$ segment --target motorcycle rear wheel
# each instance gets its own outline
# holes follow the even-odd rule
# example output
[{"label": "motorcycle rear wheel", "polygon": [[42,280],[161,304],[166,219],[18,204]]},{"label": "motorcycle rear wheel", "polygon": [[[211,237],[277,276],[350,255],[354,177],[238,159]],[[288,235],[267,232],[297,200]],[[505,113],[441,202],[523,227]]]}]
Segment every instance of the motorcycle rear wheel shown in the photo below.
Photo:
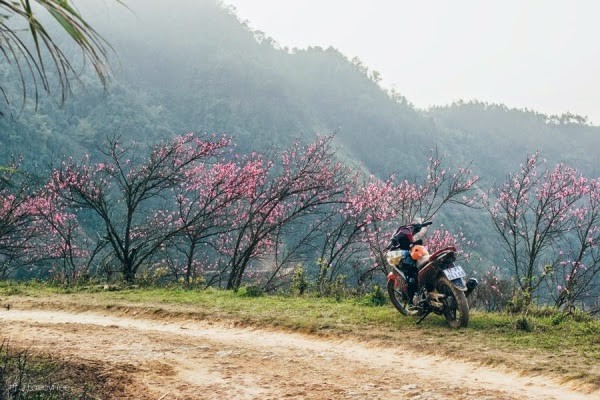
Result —
[{"label": "motorcycle rear wheel", "polygon": [[393,279],[388,280],[387,288],[389,297],[394,307],[401,313],[406,316],[410,315],[408,308],[410,303],[407,295],[402,289],[406,287],[407,284],[401,276],[398,276],[395,280]]},{"label": "motorcycle rear wheel", "polygon": [[445,295],[445,298],[442,300],[444,304],[443,313],[446,320],[451,327],[454,328],[467,327],[469,320],[469,309],[467,300],[465,294],[451,283],[446,277],[441,277],[436,284],[436,290],[440,293]]}]

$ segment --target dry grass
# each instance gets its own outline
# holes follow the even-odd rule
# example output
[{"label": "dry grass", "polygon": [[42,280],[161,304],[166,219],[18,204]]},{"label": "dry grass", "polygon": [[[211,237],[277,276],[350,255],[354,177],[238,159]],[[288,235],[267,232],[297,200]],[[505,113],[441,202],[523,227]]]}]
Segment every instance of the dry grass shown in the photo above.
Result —
[{"label": "dry grass", "polygon": [[66,360],[57,358],[56,354],[44,353],[33,353],[30,349],[5,340],[0,349],[0,399],[36,399],[59,400],[93,399],[117,398],[126,394],[127,377],[107,370],[104,365],[86,360]]}]

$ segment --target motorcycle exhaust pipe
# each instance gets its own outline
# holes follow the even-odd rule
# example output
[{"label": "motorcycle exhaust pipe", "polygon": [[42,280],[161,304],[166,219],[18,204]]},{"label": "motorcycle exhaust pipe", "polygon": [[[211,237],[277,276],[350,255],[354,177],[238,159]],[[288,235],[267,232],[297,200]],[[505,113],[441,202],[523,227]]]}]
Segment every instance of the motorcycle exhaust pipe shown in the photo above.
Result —
[{"label": "motorcycle exhaust pipe", "polygon": [[471,296],[470,295],[475,289],[478,285],[478,283],[477,279],[473,278],[470,278],[466,283],[467,290],[465,292],[465,296],[467,297]]}]

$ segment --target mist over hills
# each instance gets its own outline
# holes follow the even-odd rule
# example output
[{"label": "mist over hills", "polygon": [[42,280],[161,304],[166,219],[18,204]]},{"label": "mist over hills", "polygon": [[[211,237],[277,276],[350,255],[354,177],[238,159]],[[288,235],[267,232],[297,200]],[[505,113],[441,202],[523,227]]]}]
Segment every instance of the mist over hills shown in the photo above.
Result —
[{"label": "mist over hills", "polygon": [[[115,64],[115,78],[107,94],[102,96],[91,77],[84,88],[78,88],[62,110],[45,100],[34,119],[46,118],[43,132],[33,124],[31,130],[43,135],[49,151],[63,148],[51,144],[65,135],[75,140],[74,147],[86,147],[119,129],[138,138],[154,139],[189,131],[226,132],[235,136],[241,146],[260,149],[273,145],[285,145],[296,137],[310,138],[316,133],[338,132],[338,140],[347,156],[360,161],[372,172],[378,175],[411,173],[418,170],[427,151],[436,145],[460,162],[473,161],[473,167],[487,177],[500,179],[530,152],[539,151],[551,161],[565,161],[580,168],[588,175],[597,175],[599,171],[592,151],[600,142],[600,128],[587,125],[584,119],[575,116],[551,117],[528,110],[509,109],[505,106],[474,102],[460,102],[424,111],[414,108],[407,99],[397,93],[390,93],[378,86],[378,72],[369,70],[358,60],[349,60],[334,48],[286,49],[261,32],[254,32],[230,10],[212,0],[182,2],[180,7],[160,1],[129,1],[130,11],[118,6],[105,4],[99,9],[84,10],[93,13],[92,22],[114,47],[118,60]],[[15,122],[2,120],[4,131],[21,136],[29,123],[20,118]]]},{"label": "mist over hills", "polygon": [[[408,178],[424,175],[429,150],[435,147],[455,166],[468,164],[489,185],[502,181],[508,172],[516,170],[527,154],[538,151],[552,163],[564,161],[591,177],[600,175],[596,152],[600,144],[600,127],[590,125],[579,116],[548,116],[529,110],[510,109],[504,106],[473,101],[419,110],[399,93],[391,93],[380,87],[378,73],[370,70],[357,59],[351,60],[335,49],[315,47],[304,49],[284,49],[265,33],[253,31],[229,9],[212,0],[190,1],[180,3],[136,0],[126,2],[133,12],[112,4],[103,4],[98,8],[82,9],[84,15],[93,15],[91,22],[113,46],[118,59],[115,63],[115,76],[106,94],[92,76],[83,76],[85,87],[75,87],[73,94],[62,107],[49,97],[42,98],[36,113],[29,102],[19,118],[0,118],[2,157],[5,161],[12,155],[23,155],[27,167],[42,167],[61,156],[95,152],[105,138],[117,132],[133,140],[153,141],[190,131],[225,132],[234,136],[240,150],[263,150],[272,146],[285,146],[296,138],[309,141],[318,133],[335,133],[341,156],[382,178],[390,174]],[[14,71],[0,63],[2,82],[16,82],[6,90],[19,98]],[[479,217],[472,216],[457,224],[473,225]]]}]

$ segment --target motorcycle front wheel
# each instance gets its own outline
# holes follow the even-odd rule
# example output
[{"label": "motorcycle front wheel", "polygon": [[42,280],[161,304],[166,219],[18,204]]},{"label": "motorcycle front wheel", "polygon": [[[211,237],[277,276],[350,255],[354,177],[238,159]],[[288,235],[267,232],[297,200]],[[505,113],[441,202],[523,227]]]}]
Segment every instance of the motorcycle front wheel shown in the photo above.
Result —
[{"label": "motorcycle front wheel", "polygon": [[400,275],[396,279],[392,279],[388,280],[387,288],[389,297],[393,305],[398,311],[404,315],[408,316],[409,314],[408,308],[409,304],[409,300],[407,295],[405,292],[407,283],[405,281]]},{"label": "motorcycle front wheel", "polygon": [[449,325],[454,328],[466,327],[468,325],[469,317],[469,309],[467,300],[465,294],[451,283],[446,277],[442,277],[437,281],[436,288],[437,292],[444,295],[442,301],[444,305],[442,312]]}]

